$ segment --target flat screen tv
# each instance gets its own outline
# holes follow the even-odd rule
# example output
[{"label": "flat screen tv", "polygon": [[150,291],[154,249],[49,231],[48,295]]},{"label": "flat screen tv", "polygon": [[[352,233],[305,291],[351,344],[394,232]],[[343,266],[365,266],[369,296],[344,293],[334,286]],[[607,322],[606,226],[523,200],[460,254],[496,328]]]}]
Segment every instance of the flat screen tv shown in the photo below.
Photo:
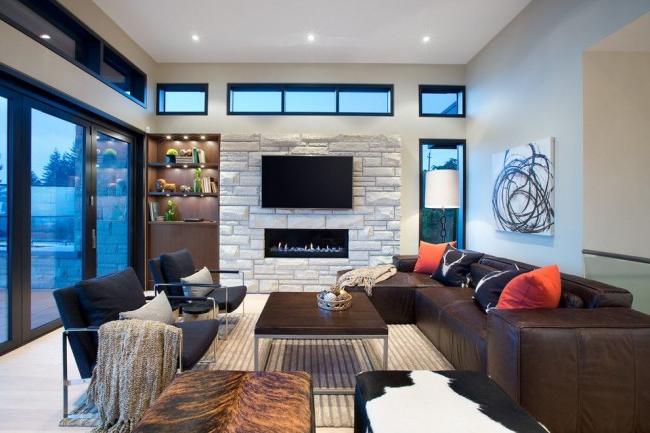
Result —
[{"label": "flat screen tv", "polygon": [[269,208],[309,208],[348,209],[352,208],[352,191],[353,157],[343,156],[290,156],[262,155],[262,207]]}]

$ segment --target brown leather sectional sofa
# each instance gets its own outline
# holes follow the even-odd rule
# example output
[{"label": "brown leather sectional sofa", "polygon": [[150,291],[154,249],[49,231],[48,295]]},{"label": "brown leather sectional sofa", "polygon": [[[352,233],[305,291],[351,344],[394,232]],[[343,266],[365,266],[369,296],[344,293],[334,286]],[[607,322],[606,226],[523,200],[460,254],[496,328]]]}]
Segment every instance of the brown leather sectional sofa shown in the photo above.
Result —
[{"label": "brown leather sectional sofa", "polygon": [[[650,432],[650,316],[631,309],[632,295],[626,290],[576,276],[562,274],[562,299],[560,308],[552,310],[491,310],[487,315],[473,302],[473,288],[446,287],[424,274],[412,273],[417,256],[395,256],[394,261],[399,273],[374,287],[371,300],[387,323],[414,323],[456,368],[487,373],[515,400],[555,433],[574,432]],[[500,270],[517,266],[522,269],[534,269],[531,265],[485,254],[478,264]]]}]

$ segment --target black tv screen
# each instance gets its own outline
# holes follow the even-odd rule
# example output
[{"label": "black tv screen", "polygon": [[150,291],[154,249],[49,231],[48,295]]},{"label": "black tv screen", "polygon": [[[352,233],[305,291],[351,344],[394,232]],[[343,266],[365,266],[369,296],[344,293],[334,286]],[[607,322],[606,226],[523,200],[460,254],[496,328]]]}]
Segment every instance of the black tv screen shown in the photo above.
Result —
[{"label": "black tv screen", "polygon": [[262,207],[295,208],[326,208],[331,209],[344,208],[348,209],[352,208],[352,190],[353,158],[346,156],[286,156],[262,155]]}]

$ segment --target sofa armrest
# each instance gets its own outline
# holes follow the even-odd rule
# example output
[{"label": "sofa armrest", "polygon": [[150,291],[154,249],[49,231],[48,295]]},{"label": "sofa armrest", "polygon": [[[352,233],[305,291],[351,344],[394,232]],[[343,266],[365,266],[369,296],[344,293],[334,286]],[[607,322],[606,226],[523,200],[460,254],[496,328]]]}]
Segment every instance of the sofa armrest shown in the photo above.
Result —
[{"label": "sofa armrest", "polygon": [[394,255],[393,258],[393,263],[397,270],[401,272],[413,272],[418,256],[416,255]]},{"label": "sofa armrest", "polygon": [[488,315],[488,374],[513,398],[555,433],[582,431],[612,431],[623,432],[650,431],[650,417],[639,410],[650,405],[650,339],[650,316],[625,308],[600,308],[596,309],[514,310],[491,310]]}]

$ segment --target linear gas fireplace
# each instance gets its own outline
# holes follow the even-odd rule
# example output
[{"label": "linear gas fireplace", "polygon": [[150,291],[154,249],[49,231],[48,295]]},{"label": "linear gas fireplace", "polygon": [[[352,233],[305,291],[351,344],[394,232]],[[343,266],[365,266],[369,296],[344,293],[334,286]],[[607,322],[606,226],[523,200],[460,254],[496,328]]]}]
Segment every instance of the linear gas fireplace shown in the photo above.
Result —
[{"label": "linear gas fireplace", "polygon": [[265,257],[310,258],[348,258],[348,230],[340,229],[265,229]]}]

